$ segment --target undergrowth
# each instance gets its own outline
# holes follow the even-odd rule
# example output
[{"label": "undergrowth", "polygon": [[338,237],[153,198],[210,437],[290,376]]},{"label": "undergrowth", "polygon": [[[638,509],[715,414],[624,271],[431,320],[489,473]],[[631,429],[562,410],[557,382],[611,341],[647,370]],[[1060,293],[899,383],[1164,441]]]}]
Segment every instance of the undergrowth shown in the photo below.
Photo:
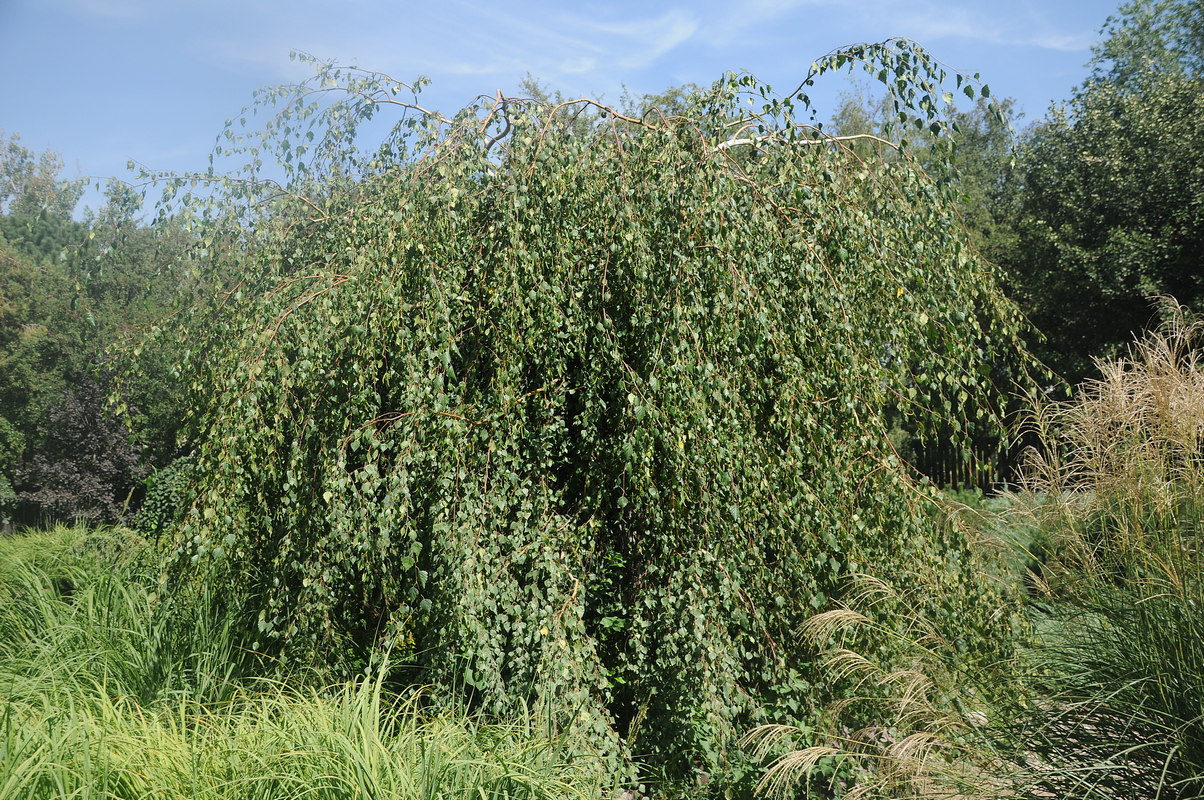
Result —
[{"label": "undergrowth", "polygon": [[512,725],[490,724],[451,713],[427,715],[420,692],[398,697],[381,688],[384,672],[324,688],[301,675],[270,679],[255,676],[264,665],[239,646],[246,620],[204,596],[184,602],[161,599],[141,541],[127,531],[58,529],[0,538],[0,800],[191,798],[253,800],[383,798],[524,798],[598,796],[601,790],[600,762],[565,742],[542,735],[533,718]]}]

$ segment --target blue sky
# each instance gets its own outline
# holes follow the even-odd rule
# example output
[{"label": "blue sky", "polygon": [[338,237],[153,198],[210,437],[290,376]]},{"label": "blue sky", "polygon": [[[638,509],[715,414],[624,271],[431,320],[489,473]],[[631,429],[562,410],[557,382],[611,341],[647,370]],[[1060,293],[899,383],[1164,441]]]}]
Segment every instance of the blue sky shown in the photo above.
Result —
[{"label": "blue sky", "polygon": [[[1041,117],[1051,102],[1062,101],[1085,75],[1084,67],[1103,21],[1117,8],[1117,0],[951,0],[738,0],[585,2],[436,0],[421,3],[369,0],[0,0],[0,132],[20,135],[27,148],[56,151],[65,159],[67,176],[128,176],[124,165],[131,158],[153,169],[200,170],[225,120],[237,113],[257,87],[304,78],[306,69],[288,59],[292,49],[385,72],[402,81],[425,75],[432,79],[423,102],[450,113],[482,94],[513,90],[527,72],[566,94],[618,98],[623,84],[635,92],[653,92],[688,81],[707,85],[728,69],[748,70],[783,91],[795,87],[815,58],[840,45],[903,36],[917,40],[946,65],[965,72],[980,72],[997,97],[1014,96],[1030,120]],[[833,109],[840,85],[815,97]]]}]

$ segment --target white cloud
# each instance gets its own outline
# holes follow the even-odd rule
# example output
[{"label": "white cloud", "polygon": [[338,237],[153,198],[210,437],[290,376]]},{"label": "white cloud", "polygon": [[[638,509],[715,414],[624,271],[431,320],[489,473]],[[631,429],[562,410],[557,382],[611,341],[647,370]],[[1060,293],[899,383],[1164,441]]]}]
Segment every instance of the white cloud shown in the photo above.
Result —
[{"label": "white cloud", "polygon": [[570,29],[588,34],[587,38],[595,48],[607,52],[619,65],[630,68],[640,68],[648,65],[693,37],[700,27],[696,16],[677,9],[672,9],[654,18],[632,19],[617,21],[597,21],[585,18],[566,16],[562,18],[562,23]]},{"label": "white cloud", "polygon": [[1048,32],[1028,37],[1015,42],[1004,42],[1007,43],[1024,44],[1064,52],[1086,52],[1098,39],[1098,32],[1094,29],[1073,33]]},{"label": "white cloud", "polygon": [[788,17],[800,7],[808,5],[820,5],[834,0],[732,0],[732,2],[719,4],[714,13],[710,14],[701,35],[708,44],[717,47],[726,47],[741,41],[745,34],[758,27]]},{"label": "white cloud", "polygon": [[575,75],[591,73],[598,68],[598,62],[596,58],[579,56],[569,58],[561,62],[559,66],[559,71],[565,74]]},{"label": "white cloud", "polygon": [[[273,25],[266,23],[267,14],[250,14],[249,24],[226,28],[210,36],[200,47],[211,59],[219,63],[268,72],[279,79],[294,80],[309,75],[309,68],[288,62],[287,54],[295,49],[344,64],[356,63],[368,68],[399,71],[398,78],[405,79],[420,74],[488,75],[510,71],[516,66],[514,41],[503,44],[491,25],[482,24],[460,8],[438,14],[428,10],[404,18],[386,3],[363,4],[341,9],[341,15],[332,17],[327,13],[301,11]],[[529,34],[515,37],[519,42],[530,38]]]},{"label": "white cloud", "polygon": [[879,26],[889,26],[899,35],[925,42],[949,38],[983,42],[995,45],[1035,47],[1065,52],[1086,51],[1094,40],[1094,31],[1079,30],[1069,31],[1058,30],[1054,23],[1037,8],[1010,5],[1003,9],[993,4],[969,3],[954,7],[947,3],[936,4],[897,0],[872,0],[861,7],[862,18],[876,20]]},{"label": "white cloud", "polygon": [[[289,50],[298,49],[344,63],[357,62],[377,69],[397,71],[399,79],[417,74],[479,76],[510,80],[529,72],[554,83],[566,75],[614,84],[626,73],[651,66],[695,36],[701,25],[693,13],[675,7],[651,16],[632,10],[625,15],[568,13],[549,2],[529,5],[518,11],[507,5],[451,0],[398,14],[388,2],[361,2],[341,8],[339,16],[318,11],[312,0],[306,0],[296,12],[283,19],[260,3],[251,2],[242,15],[241,25],[225,27],[193,46],[213,61],[240,69],[270,72],[278,79],[295,80],[309,73],[286,61]],[[71,0],[75,2],[135,2],[141,0]],[[761,3],[779,3],[783,0],[757,0]]]},{"label": "white cloud", "polygon": [[[323,0],[295,0],[290,14],[282,15],[276,0],[210,0],[207,9],[196,0],[177,0],[194,24],[178,23],[181,47],[234,73],[263,75],[262,83],[300,80],[311,74],[308,67],[288,61],[288,51],[297,49],[345,64],[357,63],[408,81],[421,74],[435,78],[435,88],[510,86],[527,73],[565,91],[611,92],[646,79],[641,73],[661,70],[679,80],[708,80],[722,68],[750,68],[764,72],[769,64],[796,78],[799,67],[837,44],[905,35],[928,45],[947,40],[1068,53],[1087,49],[1094,37],[1069,26],[1082,27],[1082,20],[1054,19],[1044,6],[1017,0],[1005,8],[990,0],[960,0],[957,4],[932,0],[788,0],[675,0],[658,7],[643,0],[588,0],[564,5],[563,0],[531,0],[511,5],[474,0],[445,0],[417,5],[386,0],[349,0],[334,14]],[[150,0],[55,0],[83,5],[136,7]],[[201,16],[237,17],[238,25],[200,25]]]}]

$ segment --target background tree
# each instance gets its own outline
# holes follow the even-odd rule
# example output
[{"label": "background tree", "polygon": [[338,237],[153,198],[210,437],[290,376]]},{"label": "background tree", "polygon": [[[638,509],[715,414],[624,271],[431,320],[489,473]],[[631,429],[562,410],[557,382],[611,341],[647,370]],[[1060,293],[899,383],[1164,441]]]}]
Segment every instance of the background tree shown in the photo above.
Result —
[{"label": "background tree", "polygon": [[187,445],[179,440],[188,402],[177,366],[183,354],[163,338],[148,346],[146,334],[170,316],[182,313],[217,289],[221,280],[198,269],[194,252],[199,246],[186,218],[166,218],[147,225],[141,219],[143,199],[141,192],[124,183],[114,182],[106,188],[106,205],[86,218],[90,238],[78,261],[80,282],[90,312],[98,322],[96,336],[105,360],[116,371],[111,378],[113,391],[119,396],[118,410],[125,418],[147,468],[159,468],[185,453]]},{"label": "background tree", "polygon": [[[890,94],[876,93],[868,82],[845,93],[836,112],[823,128],[839,137],[855,137],[846,142],[847,153],[869,169],[886,169],[901,158],[898,146],[906,142],[906,152],[951,194],[955,202],[966,233],[979,252],[997,264],[1008,259],[1016,248],[1015,209],[1018,194],[1015,182],[1015,125],[1018,115],[1010,98],[996,103],[982,96],[966,109],[948,108],[949,128],[899,127]],[[994,424],[975,424],[970,432],[975,458],[964,460],[961,445],[968,432],[947,424],[925,435],[909,427],[902,414],[891,419],[891,436],[897,450],[918,472],[947,487],[993,489],[1013,478],[1013,464],[1006,438]],[[1018,408],[1019,398],[1010,396],[1022,392],[1029,376],[1015,364],[1001,361],[991,366],[991,378],[1007,398],[998,409],[1010,417]]]},{"label": "background tree", "polygon": [[1091,359],[1128,342],[1152,320],[1151,296],[1167,294],[1198,310],[1204,300],[1204,144],[1195,124],[1204,108],[1204,81],[1199,74],[1201,5],[1197,2],[1133,2],[1103,28],[1107,38],[1096,49],[1093,74],[1066,106],[1054,110],[1027,134],[1022,148],[1015,245],[1001,253],[1020,304],[1047,338],[1037,352],[1064,377],[1075,383],[1094,372]]},{"label": "background tree", "polygon": [[95,524],[127,522],[136,508],[136,493],[147,470],[123,420],[116,416],[108,402],[109,387],[104,370],[94,370],[69,377],[68,385],[58,399],[43,409],[18,474],[22,500],[35,504],[41,514],[53,519]]},{"label": "background tree", "polygon": [[1175,73],[1188,77],[1200,77],[1204,69],[1204,6],[1197,0],[1131,0],[1119,6],[1118,13],[1107,20],[1101,31],[1102,39],[1093,49],[1092,72],[1087,84],[1110,84],[1123,91],[1140,90],[1141,83],[1149,73]]},{"label": "background tree", "polygon": [[[151,229],[137,220],[142,198],[133,189],[120,184],[110,185],[106,207],[79,220],[72,217],[81,189],[80,183],[60,178],[61,160],[51,154],[35,155],[13,138],[0,140],[0,278],[0,407],[8,435],[0,449],[0,514],[30,522],[40,518],[82,518],[111,523],[137,484],[146,468],[164,464],[177,454],[176,433],[182,415],[169,370],[173,357],[165,353],[144,353],[144,373],[155,378],[114,385],[111,373],[120,348],[132,349],[141,329],[159,319],[197,287],[186,255],[190,241],[179,224],[168,222]],[[111,406],[109,392],[119,392],[122,402]]]},{"label": "background tree", "polygon": [[57,154],[47,151],[38,156],[20,143],[20,136],[6,136],[0,131],[0,212],[12,218],[38,217],[42,215],[62,219],[69,219],[84,190],[84,182],[80,180],[69,181],[61,177],[63,162]]},{"label": "background tree", "polygon": [[[865,138],[848,142],[846,146],[851,153],[870,163],[898,159],[897,146],[905,142],[908,150],[919,163],[934,173],[933,177],[950,183],[956,195],[964,223],[981,251],[995,262],[1003,260],[1015,250],[1014,210],[1017,194],[1015,167],[1016,128],[1021,116],[1011,98],[996,102],[987,97],[978,97],[969,108],[950,108],[950,128],[936,132],[926,127],[918,130],[893,125],[895,112],[889,95],[875,92],[871,84],[862,84],[843,94],[840,106],[824,128],[837,136],[873,135],[876,139]],[[946,162],[946,146],[953,144],[952,159]]]},{"label": "background tree", "polygon": [[18,498],[12,482],[19,464],[19,460],[24,448],[24,442],[21,433],[4,417],[0,415],[0,529],[6,529],[11,525],[14,514],[18,506]]}]

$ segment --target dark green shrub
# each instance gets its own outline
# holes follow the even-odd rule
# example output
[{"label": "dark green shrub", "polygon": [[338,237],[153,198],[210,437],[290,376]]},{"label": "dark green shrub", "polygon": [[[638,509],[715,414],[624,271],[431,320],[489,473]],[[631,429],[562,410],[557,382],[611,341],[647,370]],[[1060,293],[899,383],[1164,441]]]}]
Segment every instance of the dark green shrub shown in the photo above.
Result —
[{"label": "dark green shrub", "polygon": [[189,490],[195,480],[194,459],[190,456],[181,456],[157,471],[144,480],[145,492],[142,503],[133,521],[133,528],[148,538],[156,539],[178,522],[184,510],[191,501]]},{"label": "dark green shrub", "polygon": [[0,530],[10,524],[19,500],[12,483],[21,454],[24,448],[24,441],[19,431],[4,417],[0,415]]}]

